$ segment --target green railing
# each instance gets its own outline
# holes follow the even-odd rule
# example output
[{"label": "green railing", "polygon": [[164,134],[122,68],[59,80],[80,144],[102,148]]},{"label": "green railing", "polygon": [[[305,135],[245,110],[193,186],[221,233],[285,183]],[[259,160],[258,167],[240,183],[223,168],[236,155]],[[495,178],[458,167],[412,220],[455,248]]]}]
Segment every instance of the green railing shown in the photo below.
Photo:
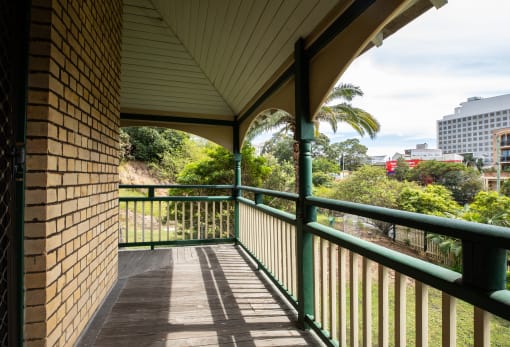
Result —
[{"label": "green railing", "polygon": [[[254,199],[239,198],[240,208],[239,244],[248,252],[295,307],[308,307],[297,302],[300,295],[314,308],[309,312],[302,312],[309,327],[315,330],[328,345],[372,345],[373,341],[380,346],[389,345],[403,346],[410,345],[426,346],[430,338],[432,344],[447,346],[473,344],[477,346],[490,346],[490,321],[494,332],[492,345],[504,345],[510,338],[510,291],[506,290],[506,263],[507,251],[510,247],[510,230],[506,228],[468,222],[314,197],[307,197],[304,202],[312,211],[318,209],[326,215],[332,212],[354,215],[452,237],[463,240],[462,274],[425,261],[369,242],[317,222],[307,223],[303,228],[304,232],[313,235],[310,253],[299,249],[296,216],[265,205],[263,196],[268,195],[297,202],[298,195],[245,187],[241,190],[254,193]],[[298,264],[305,264],[313,262],[313,275],[299,278]],[[466,314],[471,325],[466,337]],[[405,308],[411,296],[415,307]],[[297,259],[312,254],[311,259]],[[439,305],[439,309],[428,309]],[[499,317],[491,318],[491,313]]]},{"label": "green railing", "polygon": [[[233,199],[231,194],[233,187],[228,185],[120,185],[119,210],[119,247],[148,246],[152,247],[166,245],[183,245],[226,242],[234,242],[234,214]],[[231,195],[211,195],[215,192],[227,192]]]},{"label": "green railing", "polygon": [[[299,197],[295,194],[242,186],[171,186],[120,186],[131,191],[144,191],[144,196],[121,197],[121,225],[119,246],[147,246],[228,242],[236,241],[252,258],[296,308],[301,319],[330,346],[385,345],[405,346],[409,345],[426,346],[430,339],[431,345],[472,345],[479,346],[504,345],[510,341],[510,291],[506,290],[506,271],[507,251],[510,247],[510,231],[505,228],[314,197],[308,197],[301,201],[312,215],[319,211],[319,220],[300,225],[294,213],[266,205],[268,201],[286,201],[291,210],[298,211]],[[460,239],[463,247],[462,260],[462,272],[457,272],[367,241],[330,226],[325,216],[333,214],[353,215],[431,233],[440,234]],[[302,242],[307,236],[311,236],[312,242]],[[210,193],[228,191],[223,196]],[[189,196],[194,191],[198,196]]]}]

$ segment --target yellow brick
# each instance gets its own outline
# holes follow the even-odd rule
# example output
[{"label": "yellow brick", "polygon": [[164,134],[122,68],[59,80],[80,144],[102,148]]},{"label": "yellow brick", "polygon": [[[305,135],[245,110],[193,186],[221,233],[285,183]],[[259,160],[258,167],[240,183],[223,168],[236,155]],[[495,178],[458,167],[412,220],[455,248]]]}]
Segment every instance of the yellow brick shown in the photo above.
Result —
[{"label": "yellow brick", "polygon": [[57,265],[46,273],[46,284],[48,285],[56,281],[61,274],[61,267],[58,263]]},{"label": "yellow brick", "polygon": [[25,255],[34,255],[43,254],[45,250],[45,246],[46,240],[44,239],[34,239],[36,240],[30,239],[25,239],[24,243],[24,247]]},{"label": "yellow brick", "polygon": [[62,175],[59,173],[47,173],[47,183],[46,183],[48,187],[59,186],[63,185],[62,184]]},{"label": "yellow brick", "polygon": [[27,125],[27,136],[46,136],[48,135],[48,131],[49,123],[45,122],[29,122]]},{"label": "yellow brick", "polygon": [[[49,159],[45,152],[41,155],[27,155],[26,160],[27,167],[27,171],[44,170],[52,170],[52,169],[49,165]],[[29,175],[32,174],[31,172]]]},{"label": "yellow brick", "polygon": [[78,202],[77,200],[67,200],[62,203],[62,212],[61,210],[62,215],[65,215],[73,212],[77,210]]},{"label": "yellow brick", "polygon": [[33,272],[44,271],[46,268],[46,256],[44,255],[38,255],[34,256],[25,256],[24,259],[24,267],[25,272]]},{"label": "yellow brick", "polygon": [[75,226],[73,226],[63,231],[62,236],[62,243],[64,243],[64,244],[70,241],[76,237],[77,235],[77,227]]},{"label": "yellow brick", "polygon": [[25,195],[25,200],[27,204],[42,204],[47,202],[47,191],[42,189],[37,189],[35,190],[26,190]]},{"label": "yellow brick", "polygon": [[62,155],[62,145],[61,143],[57,141],[52,139],[48,139],[47,147],[48,149],[48,154],[59,155],[57,156]]},{"label": "yellow brick", "polygon": [[35,322],[33,323],[27,323],[25,326],[25,331],[24,335],[25,339],[33,339],[44,338],[46,335],[46,323],[44,322]]},{"label": "yellow brick", "polygon": [[55,250],[61,245],[62,241],[62,237],[60,233],[56,234],[55,234],[48,238],[47,237],[46,246],[45,252],[51,252]]},{"label": "yellow brick", "polygon": [[78,182],[78,177],[76,173],[64,173],[63,176],[63,184],[64,186],[71,185],[76,185]]},{"label": "yellow brick", "polygon": [[29,273],[25,274],[25,288],[30,289],[44,288],[46,283],[46,272],[37,272],[33,273]]},{"label": "yellow brick", "polygon": [[27,143],[26,147],[27,153],[34,154],[45,154],[47,153],[48,141],[47,139],[34,138],[32,139],[27,139]]},{"label": "yellow brick", "polygon": [[75,248],[74,243],[75,240],[72,241],[67,243],[66,242],[65,248],[66,250],[66,254],[70,254],[74,252]]},{"label": "yellow brick", "polygon": [[29,307],[25,307],[25,320],[27,323],[36,322],[44,322],[46,319],[46,311],[44,306],[27,306]]},{"label": "yellow brick", "polygon": [[[77,261],[77,253],[72,253],[63,260],[61,264],[62,268],[62,272],[66,272],[66,271],[74,266]],[[66,298],[66,296],[63,297]]]}]

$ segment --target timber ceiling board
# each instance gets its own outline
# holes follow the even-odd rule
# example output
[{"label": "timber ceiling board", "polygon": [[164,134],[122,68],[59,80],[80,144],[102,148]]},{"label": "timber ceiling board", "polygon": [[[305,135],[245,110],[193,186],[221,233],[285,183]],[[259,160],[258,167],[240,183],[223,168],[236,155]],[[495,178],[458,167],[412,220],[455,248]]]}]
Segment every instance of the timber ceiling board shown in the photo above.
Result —
[{"label": "timber ceiling board", "polygon": [[154,7],[150,1],[126,0],[124,4],[124,16],[122,50],[121,107],[125,109],[137,109],[166,112],[174,114],[189,113],[215,115],[219,118],[231,119],[233,115],[232,110],[215,87],[210,82],[205,74],[186,48]]},{"label": "timber ceiling board", "polygon": [[233,119],[292,55],[295,41],[310,34],[327,15],[333,7],[344,0],[139,0],[125,0],[122,57],[121,104],[122,109],[140,109],[178,114],[182,113],[214,115],[218,118]]}]

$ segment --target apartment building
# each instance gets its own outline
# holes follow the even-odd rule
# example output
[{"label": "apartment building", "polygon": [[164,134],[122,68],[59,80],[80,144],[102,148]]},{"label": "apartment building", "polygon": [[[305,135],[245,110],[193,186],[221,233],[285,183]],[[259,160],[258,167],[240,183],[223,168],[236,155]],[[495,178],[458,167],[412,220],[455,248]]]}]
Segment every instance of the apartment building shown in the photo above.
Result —
[{"label": "apartment building", "polygon": [[468,153],[472,153],[475,158],[482,158],[485,165],[493,165],[496,159],[494,156],[494,144],[493,137],[494,131],[510,126],[510,94],[506,94],[489,98],[473,97],[468,98],[466,102],[461,103],[459,107],[455,108],[454,114],[448,115],[437,121],[437,130],[438,148],[442,150],[444,154],[456,153],[461,154]]}]

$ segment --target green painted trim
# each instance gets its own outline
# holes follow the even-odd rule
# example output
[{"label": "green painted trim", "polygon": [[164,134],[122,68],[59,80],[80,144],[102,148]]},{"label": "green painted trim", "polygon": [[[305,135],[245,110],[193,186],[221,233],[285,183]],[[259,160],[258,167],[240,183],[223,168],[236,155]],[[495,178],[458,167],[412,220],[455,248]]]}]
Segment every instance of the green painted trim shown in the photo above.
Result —
[{"label": "green painted trim", "polygon": [[233,189],[235,185],[183,185],[179,184],[161,185],[138,185],[120,184],[118,189],[176,189],[229,189]]},{"label": "green painted trim", "polygon": [[237,123],[242,124],[260,105],[294,75],[294,64],[290,65],[278,78],[248,109],[247,111],[237,118]]},{"label": "green painted trim", "polygon": [[121,112],[120,117],[121,120],[132,120],[136,121],[157,122],[196,124],[206,125],[221,126],[233,127],[236,123],[235,121],[222,120],[216,119],[207,119],[190,117],[174,116],[166,116],[147,114],[137,114]]},{"label": "green painted trim", "polygon": [[231,196],[157,196],[155,197],[120,197],[118,198],[120,202],[124,202],[155,201],[153,202],[162,201],[231,201],[235,199]]},{"label": "green painted trim", "polygon": [[291,224],[296,225],[296,216],[294,215],[263,204],[258,204],[248,199],[239,196],[238,201],[242,203],[264,212],[278,219]]},{"label": "green painted trim", "polygon": [[355,237],[320,224],[314,222],[306,224],[305,228],[308,232],[318,236],[342,247],[415,279],[435,288],[499,316],[506,320],[510,320],[510,291],[504,290],[490,292],[473,287],[462,283],[462,276],[461,274],[442,267],[386,248]]},{"label": "green painted trim", "polygon": [[234,151],[234,188],[232,191],[232,196],[235,200],[234,205],[234,230],[236,242],[239,238],[240,217],[239,210],[239,203],[238,199],[242,193],[239,188],[241,185],[241,170],[242,156],[240,147],[239,134],[239,126],[240,125],[236,124],[233,129]]},{"label": "green painted trim", "polygon": [[318,53],[326,46],[340,33],[344,30],[356,19],[372,5],[376,0],[357,0],[343,12],[341,16],[336,19],[309,47],[307,51],[308,56],[311,58],[313,57]]},{"label": "green painted trim", "polygon": [[308,328],[305,320],[306,314],[313,314],[314,307],[313,249],[312,234],[306,231],[304,227],[305,223],[315,220],[314,207],[309,208],[305,203],[305,197],[312,195],[312,169],[311,142],[314,138],[315,128],[310,112],[309,79],[309,60],[306,53],[304,39],[300,38],[295,44],[294,55],[296,68],[295,81],[295,97],[296,127],[295,138],[298,142],[299,150],[298,200],[296,206],[297,266],[298,316],[298,325],[302,328]]},{"label": "green painted trim", "polygon": [[306,315],[305,317],[305,321],[308,327],[310,327],[317,335],[327,346],[334,347],[339,347],[339,345],[337,341],[332,339],[329,331],[322,329],[322,327],[319,323],[315,321],[313,316],[311,315]]},{"label": "green painted trim", "polygon": [[293,307],[297,308],[298,304],[297,300],[288,290],[283,283],[279,281],[253,253],[240,241],[238,239],[238,243],[243,249],[253,260],[257,264],[258,268],[264,272],[271,281],[286,298],[292,305]]},{"label": "green painted trim", "polygon": [[[23,157],[25,151],[27,127],[28,95],[30,30],[31,24],[32,0],[23,0],[25,1],[15,2],[15,15],[18,29],[15,42],[16,58],[13,65],[16,72],[16,77],[17,85],[13,86],[15,90],[15,102],[14,111],[16,115],[15,120],[17,122],[15,127],[16,147],[23,149]],[[15,279],[17,288],[16,303],[17,310],[16,315],[17,320],[15,328],[16,330],[16,337],[8,341],[9,345],[14,345],[23,346],[24,341],[25,303],[25,291],[24,284],[25,268],[24,264],[25,214],[25,192],[26,170],[26,158],[25,159],[20,172],[15,173],[15,208],[17,212],[14,213],[15,235],[14,244],[16,257],[15,262]]]},{"label": "green painted trim", "polygon": [[153,248],[159,246],[182,246],[199,245],[222,244],[227,244],[235,242],[235,238],[219,238],[221,239],[215,238],[217,239],[208,239],[186,240],[160,241],[149,242],[141,242],[119,243],[118,247],[142,247],[144,246]]},{"label": "green painted trim", "polygon": [[247,191],[260,194],[271,196],[284,199],[293,201],[297,201],[299,197],[298,194],[286,192],[282,192],[261,188],[252,187],[246,186],[239,186],[240,190]]},{"label": "green painted trim", "polygon": [[305,203],[318,207],[361,216],[380,220],[399,225],[406,226],[431,232],[471,241],[500,248],[510,249],[510,228],[478,223],[469,222],[461,220],[446,218],[380,207],[316,197],[307,197]]}]

